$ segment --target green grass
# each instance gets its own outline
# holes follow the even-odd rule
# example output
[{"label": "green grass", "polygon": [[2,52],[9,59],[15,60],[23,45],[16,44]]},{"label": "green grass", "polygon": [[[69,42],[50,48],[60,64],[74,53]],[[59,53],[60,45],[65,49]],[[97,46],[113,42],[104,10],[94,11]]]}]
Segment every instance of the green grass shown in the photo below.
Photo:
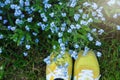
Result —
[{"label": "green grass", "polygon": [[[30,55],[27,57],[19,56],[21,57],[15,57],[18,55],[13,55],[13,54],[8,57],[8,56],[2,60],[1,65],[6,65],[4,66],[4,70],[3,74],[4,72],[3,80],[45,80],[45,68],[46,66],[44,62],[43,63],[43,58],[44,58],[49,55],[46,53],[39,53],[35,50],[36,51],[31,52],[31,57]],[[98,58],[100,66],[101,74],[102,75],[100,80],[120,80],[120,71],[119,73],[120,69],[120,41],[116,39],[106,40],[105,41],[105,37],[102,42],[103,42],[103,45],[100,50],[101,50],[103,54],[102,53],[102,57]]]},{"label": "green grass", "polygon": [[102,74],[101,80],[120,80],[120,72],[119,74],[120,67],[120,61],[119,63],[120,59],[120,42],[113,39],[113,40],[110,41],[112,42],[104,42],[104,46],[102,48],[103,56],[100,58],[99,59],[100,66],[101,72],[101,76]]},{"label": "green grass", "polygon": [[[27,57],[23,57],[23,55],[11,53],[15,50],[18,52],[20,52],[20,50],[17,51],[15,47],[15,49],[11,49],[11,45],[10,48],[7,50],[11,50],[9,54],[5,53],[3,57],[3,55],[0,56],[3,58],[0,62],[0,66],[4,66],[3,67],[2,71],[0,68],[0,78],[2,77],[4,78],[0,80],[45,80],[45,69],[46,65],[43,61],[44,58],[49,55],[48,52],[42,51],[43,53],[38,52],[38,48],[33,49]],[[119,39],[120,33],[118,36],[114,35],[114,37],[110,38],[109,39],[106,35],[101,38],[103,44],[101,48],[98,49],[98,50],[103,52],[102,57],[98,58],[98,59],[100,66],[101,76],[100,80],[120,80],[120,37]],[[111,34],[107,34],[111,37],[111,35],[114,33],[109,33]],[[105,28],[105,27],[103,24],[101,27]],[[47,48],[49,46],[46,46],[46,50]]]}]

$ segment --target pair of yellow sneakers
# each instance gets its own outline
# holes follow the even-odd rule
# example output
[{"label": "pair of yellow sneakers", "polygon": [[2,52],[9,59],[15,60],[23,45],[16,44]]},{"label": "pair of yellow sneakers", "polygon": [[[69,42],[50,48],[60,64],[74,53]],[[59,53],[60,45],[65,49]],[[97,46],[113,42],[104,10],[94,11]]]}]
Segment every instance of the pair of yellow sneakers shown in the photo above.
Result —
[{"label": "pair of yellow sneakers", "polygon": [[[74,71],[73,71],[74,73],[73,80],[99,80],[100,76],[100,71],[98,61],[96,57],[96,56],[92,50],[88,51],[86,55],[83,55],[83,53],[84,51],[79,52],[78,55],[77,59],[75,60],[74,67]],[[49,57],[49,61],[50,59],[51,63],[47,64],[46,69],[46,80],[71,80],[72,74],[73,62],[71,57],[69,53],[67,52],[66,52],[62,55],[63,56],[59,58],[54,60],[53,58],[56,56],[53,54],[52,53]]]}]

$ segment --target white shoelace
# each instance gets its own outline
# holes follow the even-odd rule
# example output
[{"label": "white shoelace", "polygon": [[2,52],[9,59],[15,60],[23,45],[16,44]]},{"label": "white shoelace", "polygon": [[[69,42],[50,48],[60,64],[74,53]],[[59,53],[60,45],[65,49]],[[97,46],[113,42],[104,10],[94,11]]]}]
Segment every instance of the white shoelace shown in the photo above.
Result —
[{"label": "white shoelace", "polygon": [[93,71],[91,70],[82,70],[80,74],[79,73],[79,77],[78,80],[99,80],[99,79],[101,75],[99,76],[97,76],[99,77],[95,79],[93,78],[94,74],[93,76]]},{"label": "white shoelace", "polygon": [[78,80],[94,80],[93,75],[93,71],[91,70],[82,70],[80,74],[79,73],[79,77]]},{"label": "white shoelace", "polygon": [[67,65],[63,65],[65,66],[60,66],[55,69],[53,73],[49,68],[49,70],[51,73],[47,75],[47,80],[50,80],[50,77],[53,76],[54,76],[54,79],[59,78],[61,78],[65,80],[68,80],[69,76],[68,74]]},{"label": "white shoelace", "polygon": [[61,68],[57,68],[54,72],[54,78],[63,78],[61,79],[67,80],[68,78],[68,72],[66,68],[62,67]]}]

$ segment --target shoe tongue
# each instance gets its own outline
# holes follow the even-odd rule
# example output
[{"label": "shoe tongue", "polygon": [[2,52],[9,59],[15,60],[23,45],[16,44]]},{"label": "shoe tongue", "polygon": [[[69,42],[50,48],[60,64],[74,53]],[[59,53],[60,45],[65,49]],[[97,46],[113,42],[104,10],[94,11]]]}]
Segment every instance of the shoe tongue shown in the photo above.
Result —
[{"label": "shoe tongue", "polygon": [[65,80],[61,78],[55,78],[57,79],[53,79],[56,80]]}]

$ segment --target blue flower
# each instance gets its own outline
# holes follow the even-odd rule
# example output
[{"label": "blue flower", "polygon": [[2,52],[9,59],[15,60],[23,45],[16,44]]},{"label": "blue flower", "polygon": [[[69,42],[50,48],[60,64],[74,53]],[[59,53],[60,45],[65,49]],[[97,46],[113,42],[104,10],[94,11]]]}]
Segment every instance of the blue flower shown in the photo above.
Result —
[{"label": "blue flower", "polygon": [[42,13],[40,15],[43,19],[45,16],[46,18],[45,13]]},{"label": "blue flower", "polygon": [[90,23],[94,21],[92,20],[94,19],[90,18],[88,19],[88,23]]},{"label": "blue flower", "polygon": [[30,10],[30,8],[29,7],[25,7],[25,11],[29,12]]},{"label": "blue flower", "polygon": [[33,18],[31,17],[27,18],[28,23],[29,22],[32,22]]},{"label": "blue flower", "polygon": [[78,53],[76,51],[72,51],[71,57],[72,57],[76,60],[78,57]]},{"label": "blue flower", "polygon": [[62,17],[66,17],[66,13],[61,13]]},{"label": "blue flower", "polygon": [[101,35],[103,35],[101,34],[105,31],[103,29],[99,29],[101,30],[98,30],[98,34]]},{"label": "blue flower", "polygon": [[77,3],[77,0],[70,0],[69,5],[71,7],[75,7]]},{"label": "blue flower", "polygon": [[11,30],[11,27],[13,26],[8,26],[8,30]]},{"label": "blue flower", "polygon": [[58,37],[62,37],[63,35],[62,31],[61,33],[60,31],[58,34]]},{"label": "blue flower", "polygon": [[14,15],[15,16],[20,16],[22,14],[21,10],[17,9],[16,8]]},{"label": "blue flower", "polygon": [[47,3],[48,4],[44,4],[44,7],[49,9],[52,5]]},{"label": "blue flower", "polygon": [[69,52],[70,56],[71,54],[72,56],[73,50],[70,49]]},{"label": "blue flower", "polygon": [[101,52],[97,52],[97,56],[100,57],[102,56],[102,53]]},{"label": "blue flower", "polygon": [[3,34],[0,34],[0,39],[3,39]]},{"label": "blue flower", "polygon": [[70,33],[72,32],[72,29],[68,29],[67,32]]},{"label": "blue flower", "polygon": [[101,42],[100,41],[96,41],[95,45],[97,46],[101,46]]},{"label": "blue flower", "polygon": [[92,15],[94,18],[97,14],[97,12],[93,11],[92,10]]},{"label": "blue flower", "polygon": [[30,4],[29,0],[26,0],[25,2],[25,6],[30,6]]},{"label": "blue flower", "polygon": [[28,54],[27,52],[23,52],[23,54],[25,57],[29,55]]},{"label": "blue flower", "polygon": [[116,0],[110,0],[106,3],[110,6],[114,5]]},{"label": "blue flower", "polygon": [[88,22],[83,20],[81,20],[80,23],[82,25],[88,25]]},{"label": "blue flower", "polygon": [[99,7],[98,6],[97,4],[93,2],[92,5],[91,5],[94,10],[95,10]]},{"label": "blue flower", "polygon": [[24,2],[23,0],[19,0],[20,7],[21,5],[23,8]]},{"label": "blue flower", "polygon": [[75,25],[71,24],[70,27],[71,29],[75,29],[76,28]]},{"label": "blue flower", "polygon": [[63,51],[67,50],[66,49],[65,46],[62,46],[61,49]]},{"label": "blue flower", "polygon": [[74,44],[74,48],[77,48],[75,49],[79,48],[79,45],[78,44]]},{"label": "blue flower", "polygon": [[0,7],[4,7],[6,5],[4,3],[0,3]]},{"label": "blue flower", "polygon": [[53,49],[56,49],[56,45],[53,45]]},{"label": "blue flower", "polygon": [[76,24],[76,28],[79,29],[82,27],[78,24]]},{"label": "blue flower", "polygon": [[14,8],[18,5],[12,4],[10,6],[11,9],[16,9]]},{"label": "blue flower", "polygon": [[62,43],[62,39],[60,37],[58,40],[58,43]]},{"label": "blue flower", "polygon": [[22,20],[18,19],[16,19],[15,23],[18,24],[22,24],[24,22]]},{"label": "blue flower", "polygon": [[26,25],[25,27],[26,31],[30,31],[30,30],[29,26]]},{"label": "blue flower", "polygon": [[48,38],[51,38],[51,35],[48,35]]},{"label": "blue flower", "polygon": [[87,54],[90,49],[90,47],[89,49],[86,45],[84,49],[83,56],[85,56]]},{"label": "blue flower", "polygon": [[15,8],[16,10],[20,9],[20,6],[16,5],[15,4]]},{"label": "blue flower", "polygon": [[6,24],[8,21],[9,20],[3,20],[3,24]]},{"label": "blue flower", "polygon": [[45,24],[41,24],[41,29],[44,30],[45,30],[46,26]]},{"label": "blue flower", "polygon": [[11,27],[11,31],[15,31],[16,27]]},{"label": "blue flower", "polygon": [[53,12],[49,14],[51,16],[49,17],[54,17],[54,12]]},{"label": "blue flower", "polygon": [[79,20],[80,16],[80,14],[74,14],[74,20],[77,21]]},{"label": "blue flower", "polygon": [[0,16],[0,20],[2,20],[2,16]]},{"label": "blue flower", "polygon": [[53,22],[51,22],[50,25],[51,27],[55,27],[55,23]]},{"label": "blue flower", "polygon": [[47,22],[47,17],[44,17],[43,20],[45,22]]},{"label": "blue flower", "polygon": [[29,49],[28,50],[32,47],[29,45],[24,46],[27,48],[25,49]]},{"label": "blue flower", "polygon": [[51,63],[50,58],[50,56],[49,56],[45,58],[44,61],[46,64],[50,64]]},{"label": "blue flower", "polygon": [[11,0],[5,0],[5,2],[3,2],[7,5],[8,3],[9,5]]},{"label": "blue flower", "polygon": [[37,33],[36,32],[32,32],[33,35],[36,36],[37,36]]},{"label": "blue flower", "polygon": [[61,55],[65,54],[65,52],[66,51],[62,50],[60,52]]},{"label": "blue flower", "polygon": [[89,17],[88,14],[83,14],[82,17],[83,19],[87,19]]},{"label": "blue flower", "polygon": [[38,43],[39,41],[39,39],[37,37],[35,40],[35,43]]},{"label": "blue flower", "polygon": [[48,2],[49,0],[43,0],[43,4],[49,3]]},{"label": "blue flower", "polygon": [[60,43],[60,47],[65,47],[65,44],[64,43]]},{"label": "blue flower", "polygon": [[43,23],[39,22],[38,21],[37,26],[41,26],[42,24]]},{"label": "blue flower", "polygon": [[92,32],[96,32],[97,30],[98,29],[94,28],[90,31]]},{"label": "blue flower", "polygon": [[66,27],[67,24],[65,22],[61,24],[62,27]]},{"label": "blue flower", "polygon": [[79,13],[83,13],[83,9],[79,9],[79,11],[78,9]]},{"label": "blue flower", "polygon": [[24,41],[25,37],[23,36],[21,39],[19,44],[20,44],[21,46]]},{"label": "blue flower", "polygon": [[21,14],[20,18],[24,18],[26,16],[23,14]]},{"label": "blue flower", "polygon": [[62,57],[62,55],[60,54],[58,54],[57,59],[63,58]]},{"label": "blue flower", "polygon": [[117,30],[120,30],[120,25],[118,25],[116,26]]},{"label": "blue flower", "polygon": [[87,35],[87,36],[89,40],[89,41],[93,41],[93,38],[89,32]]},{"label": "blue flower", "polygon": [[61,31],[65,31],[65,27],[61,27]]},{"label": "blue flower", "polygon": [[84,1],[83,6],[87,7],[91,5],[89,2],[85,2]]}]

